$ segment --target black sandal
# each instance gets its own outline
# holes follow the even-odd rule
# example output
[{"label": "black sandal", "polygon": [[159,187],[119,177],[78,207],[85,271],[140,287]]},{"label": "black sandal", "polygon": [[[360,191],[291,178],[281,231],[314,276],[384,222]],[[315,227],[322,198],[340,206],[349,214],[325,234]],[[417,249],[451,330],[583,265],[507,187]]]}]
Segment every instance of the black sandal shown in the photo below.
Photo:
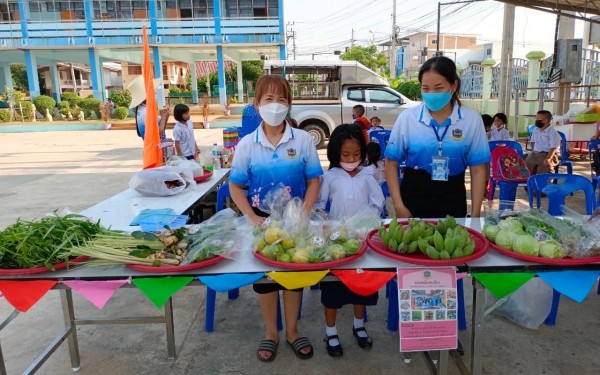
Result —
[{"label": "black sandal", "polygon": [[331,336],[326,336],[324,340],[326,343],[327,348],[327,352],[330,356],[335,358],[342,357],[343,355],[343,349],[340,342],[338,345],[330,345],[329,341],[333,339],[338,339],[339,343],[339,339],[338,335],[333,335]]},{"label": "black sandal", "polygon": [[[271,340],[270,340],[265,339],[260,342],[257,352],[257,356],[260,361],[266,362],[270,362],[274,360],[277,353],[278,346],[278,342]],[[267,352],[271,354],[271,356],[267,358],[262,357],[259,352]]]},{"label": "black sandal", "polygon": [[[313,355],[313,348],[308,338],[304,337],[298,337],[292,344],[290,341],[286,340],[288,344],[293,350],[297,357],[301,359],[310,359]],[[306,354],[301,351],[306,348],[310,348],[310,352],[306,353]]]},{"label": "black sandal", "polygon": [[[356,328],[353,327],[353,335],[356,337],[359,347],[368,349],[372,348],[372,341],[364,327]],[[366,337],[362,337],[358,335],[358,332],[360,332],[363,331],[368,335]]]}]

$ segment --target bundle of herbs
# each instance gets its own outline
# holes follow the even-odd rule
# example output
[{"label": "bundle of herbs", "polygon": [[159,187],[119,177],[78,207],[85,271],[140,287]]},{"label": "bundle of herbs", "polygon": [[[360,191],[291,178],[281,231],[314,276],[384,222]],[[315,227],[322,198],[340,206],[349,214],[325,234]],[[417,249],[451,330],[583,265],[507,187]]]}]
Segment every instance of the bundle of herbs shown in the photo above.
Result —
[{"label": "bundle of herbs", "polygon": [[80,245],[91,239],[103,230],[98,223],[89,222],[86,217],[75,214],[68,214],[60,217],[55,211],[53,215],[31,221],[19,220],[15,223],[0,231],[0,269],[22,269],[46,266],[49,270],[54,270],[53,264],[59,263],[68,257],[67,253],[70,248]]}]

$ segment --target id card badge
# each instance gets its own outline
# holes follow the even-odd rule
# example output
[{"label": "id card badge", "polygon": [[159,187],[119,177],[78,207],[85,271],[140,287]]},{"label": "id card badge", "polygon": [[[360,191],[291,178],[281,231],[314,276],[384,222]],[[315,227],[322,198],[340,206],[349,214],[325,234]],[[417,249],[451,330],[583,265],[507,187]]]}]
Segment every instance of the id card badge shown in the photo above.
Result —
[{"label": "id card badge", "polygon": [[432,180],[437,181],[448,181],[448,166],[449,158],[442,156],[432,156]]}]

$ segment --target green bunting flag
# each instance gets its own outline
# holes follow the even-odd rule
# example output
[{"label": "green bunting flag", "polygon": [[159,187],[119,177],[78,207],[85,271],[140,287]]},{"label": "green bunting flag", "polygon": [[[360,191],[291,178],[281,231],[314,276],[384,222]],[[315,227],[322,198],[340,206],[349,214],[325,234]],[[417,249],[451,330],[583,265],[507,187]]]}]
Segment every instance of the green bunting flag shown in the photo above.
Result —
[{"label": "green bunting flag", "polygon": [[515,291],[525,283],[535,276],[535,273],[475,273],[471,275],[478,280],[495,298],[502,298]]},{"label": "green bunting flag", "polygon": [[178,291],[184,287],[194,279],[193,277],[165,277],[163,278],[133,278],[132,283],[137,286],[146,297],[154,303],[157,308],[161,309],[168,299]]}]

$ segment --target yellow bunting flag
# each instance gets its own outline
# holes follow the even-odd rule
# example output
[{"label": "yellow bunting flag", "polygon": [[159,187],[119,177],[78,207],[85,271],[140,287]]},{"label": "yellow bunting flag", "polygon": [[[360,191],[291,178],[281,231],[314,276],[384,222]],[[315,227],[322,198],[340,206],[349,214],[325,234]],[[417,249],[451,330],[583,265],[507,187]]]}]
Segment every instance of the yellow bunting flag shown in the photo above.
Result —
[{"label": "yellow bunting flag", "polygon": [[317,284],[318,282],[326,276],[329,270],[325,270],[323,271],[317,271],[295,272],[268,272],[267,275],[279,284],[288,289],[295,289],[307,287]]}]

